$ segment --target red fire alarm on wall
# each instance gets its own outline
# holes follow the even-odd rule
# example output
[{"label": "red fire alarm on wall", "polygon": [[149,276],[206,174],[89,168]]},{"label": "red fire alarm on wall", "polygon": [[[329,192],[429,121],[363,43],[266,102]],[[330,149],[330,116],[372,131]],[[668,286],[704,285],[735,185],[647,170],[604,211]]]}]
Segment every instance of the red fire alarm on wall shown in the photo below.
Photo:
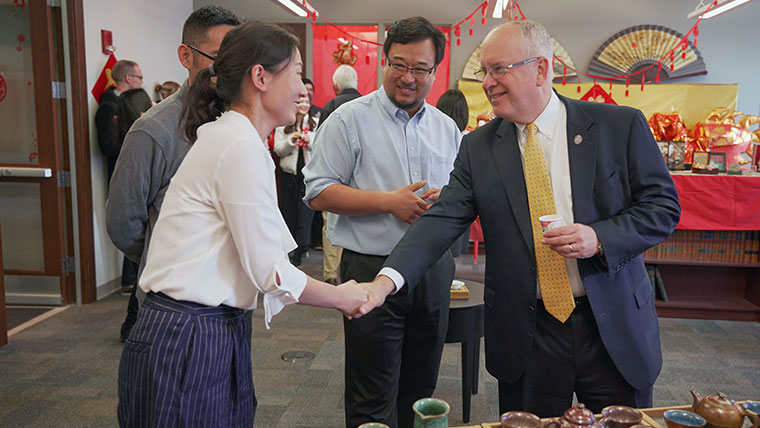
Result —
[{"label": "red fire alarm on wall", "polygon": [[112,32],[108,30],[101,29],[102,50],[104,54],[108,55],[112,54],[115,50],[112,41]]}]

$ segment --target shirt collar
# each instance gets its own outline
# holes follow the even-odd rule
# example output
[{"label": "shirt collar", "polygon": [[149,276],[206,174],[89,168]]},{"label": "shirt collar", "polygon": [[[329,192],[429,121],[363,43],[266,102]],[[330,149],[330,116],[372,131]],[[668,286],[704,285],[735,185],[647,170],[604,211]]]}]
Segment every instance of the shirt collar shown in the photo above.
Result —
[{"label": "shirt collar", "polygon": [[262,143],[261,147],[266,149],[267,147],[266,142],[261,139],[258,132],[254,126],[251,122],[248,117],[236,111],[232,110],[228,110],[222,114],[219,120],[223,119],[235,124],[237,126],[243,131],[245,135],[252,135],[254,139]]},{"label": "shirt collar", "polygon": [[[555,128],[554,126],[559,114],[560,104],[560,100],[554,91],[551,91],[551,96],[549,101],[544,109],[535,120],[533,123],[537,126],[539,132],[546,136],[548,139],[552,139]],[[527,124],[515,124],[521,134],[523,133]]]},{"label": "shirt collar", "polygon": [[412,118],[409,118],[408,114],[405,110],[398,107],[392,102],[385,91],[383,85],[377,90],[377,94],[381,106],[389,115],[393,119],[395,123],[402,121],[405,123],[410,121],[415,118],[419,121],[425,113],[427,104],[424,100],[421,107]]}]

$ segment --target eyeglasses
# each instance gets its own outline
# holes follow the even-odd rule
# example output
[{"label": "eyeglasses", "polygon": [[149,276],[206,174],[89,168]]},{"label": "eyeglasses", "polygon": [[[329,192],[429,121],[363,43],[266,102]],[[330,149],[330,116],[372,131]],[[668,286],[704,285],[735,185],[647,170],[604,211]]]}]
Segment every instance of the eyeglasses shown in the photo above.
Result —
[{"label": "eyeglasses", "polygon": [[417,67],[408,67],[404,64],[391,62],[389,58],[386,57],[387,62],[390,67],[394,73],[401,76],[405,74],[410,71],[414,77],[418,79],[422,79],[430,75],[434,71],[435,67],[428,69]]},{"label": "eyeglasses", "polygon": [[510,70],[515,67],[529,63],[540,59],[540,57],[533,57],[528,59],[508,65],[503,66],[501,65],[497,65],[490,68],[489,70],[482,68],[474,72],[475,75],[478,79],[483,80],[485,79],[486,75],[490,75],[494,79],[498,79],[502,77]]},{"label": "eyeglasses", "polygon": [[215,61],[216,57],[213,55],[209,54],[190,44],[186,44],[186,46],[203,56],[211,60],[211,61]]},{"label": "eyeglasses", "polygon": [[129,76],[139,79],[141,81],[143,81],[143,76],[141,75],[132,74],[128,74]]}]

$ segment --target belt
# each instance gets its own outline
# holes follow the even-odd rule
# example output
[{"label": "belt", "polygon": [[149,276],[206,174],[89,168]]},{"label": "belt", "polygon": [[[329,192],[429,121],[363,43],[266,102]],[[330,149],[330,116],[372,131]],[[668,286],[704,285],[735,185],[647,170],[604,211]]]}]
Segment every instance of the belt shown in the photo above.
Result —
[{"label": "belt", "polygon": [[[574,311],[585,310],[590,310],[590,305],[587,296],[581,296],[577,297],[574,297],[575,307]],[[537,309],[545,311],[545,307],[542,299],[537,299]]]}]

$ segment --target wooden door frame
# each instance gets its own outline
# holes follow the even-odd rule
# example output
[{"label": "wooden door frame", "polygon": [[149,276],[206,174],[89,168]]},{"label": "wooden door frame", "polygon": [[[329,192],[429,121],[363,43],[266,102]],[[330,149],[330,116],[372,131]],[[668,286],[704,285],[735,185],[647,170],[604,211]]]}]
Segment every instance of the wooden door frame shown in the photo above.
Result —
[{"label": "wooden door frame", "polygon": [[[2,245],[0,245],[0,348],[8,343],[7,326],[7,317],[5,296],[4,279],[3,268]],[[2,242],[2,238],[0,235],[0,243]]]},{"label": "wooden door frame", "polygon": [[[95,272],[94,229],[92,211],[91,167],[88,98],[88,91],[86,76],[85,37],[83,11],[83,0],[67,0],[66,11],[61,11],[67,14],[71,81],[67,83],[71,86],[72,108],[70,114],[72,118],[74,142],[74,160],[77,174],[72,174],[71,181],[76,184],[77,196],[75,203],[77,209],[78,242],[79,258],[76,272],[81,283],[81,303],[91,303],[97,300]],[[71,296],[75,296],[75,282],[71,280],[69,285]],[[71,192],[68,188],[68,201],[71,201]],[[74,229],[70,226],[69,230],[73,233]]]}]

